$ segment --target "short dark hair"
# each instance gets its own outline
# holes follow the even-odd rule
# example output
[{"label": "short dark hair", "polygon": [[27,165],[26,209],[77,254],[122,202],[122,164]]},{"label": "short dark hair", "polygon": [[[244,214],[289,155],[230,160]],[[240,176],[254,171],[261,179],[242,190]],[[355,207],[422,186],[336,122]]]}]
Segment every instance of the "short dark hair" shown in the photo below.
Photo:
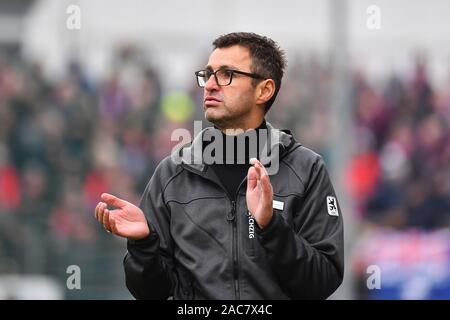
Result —
[{"label": "short dark hair", "polygon": [[[265,103],[266,112],[268,111],[274,102],[281,86],[281,82],[287,63],[284,52],[275,41],[267,37],[253,33],[243,32],[237,32],[219,36],[213,43],[214,49],[221,48],[225,48],[237,45],[243,46],[249,50],[252,61],[251,71],[264,77],[265,78],[274,80],[275,84],[275,91],[273,96]],[[253,84],[256,85],[257,80],[253,80]]]}]

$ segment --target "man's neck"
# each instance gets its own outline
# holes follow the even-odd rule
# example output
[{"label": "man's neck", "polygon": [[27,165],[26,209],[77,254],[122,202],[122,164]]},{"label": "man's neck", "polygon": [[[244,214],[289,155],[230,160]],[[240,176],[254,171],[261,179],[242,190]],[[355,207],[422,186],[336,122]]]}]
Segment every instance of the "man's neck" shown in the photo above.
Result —
[{"label": "man's neck", "polygon": [[249,130],[255,129],[253,130],[265,129],[267,128],[265,119],[263,118],[259,123],[259,125],[250,125],[242,127],[238,127],[232,126],[224,128],[214,125],[214,127],[222,132],[222,134],[230,136],[235,136],[243,133]]},{"label": "man's neck", "polygon": [[[244,132],[243,130],[232,135],[221,132],[222,136],[222,163],[244,164],[249,165],[251,156],[259,159],[261,145],[265,145],[267,140],[267,125],[264,118],[258,127],[250,129]],[[250,154],[250,150],[254,150],[257,154]],[[212,142],[205,142],[204,147],[210,143]],[[237,141],[244,141],[244,145],[243,145]],[[233,150],[228,149],[232,146]],[[250,144],[253,144],[251,149]],[[254,130],[256,134],[251,131]],[[256,147],[256,149],[252,148]]]}]

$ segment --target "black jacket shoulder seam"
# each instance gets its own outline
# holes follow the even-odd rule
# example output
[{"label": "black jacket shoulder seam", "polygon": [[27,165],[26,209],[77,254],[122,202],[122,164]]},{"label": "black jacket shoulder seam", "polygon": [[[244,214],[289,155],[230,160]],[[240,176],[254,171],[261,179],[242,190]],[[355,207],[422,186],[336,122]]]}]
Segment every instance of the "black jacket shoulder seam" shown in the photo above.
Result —
[{"label": "black jacket shoulder seam", "polygon": [[168,180],[164,186],[162,190],[162,194],[163,200],[165,205],[167,205],[166,203],[164,193],[165,195],[165,191],[168,186],[178,175],[182,173],[185,169],[180,166],[180,171],[176,172],[171,176],[170,176]]},{"label": "black jacket shoulder seam", "polygon": [[302,184],[305,189],[306,187],[306,186],[304,182],[293,168],[288,162],[283,159],[284,160],[282,160],[285,164],[294,174],[299,180]]},{"label": "black jacket shoulder seam", "polygon": [[[307,186],[305,182],[301,178],[294,169],[291,164],[290,164],[284,159],[281,160],[286,164],[287,168],[288,167],[293,171],[295,175],[300,181],[303,185],[306,191]],[[318,154],[311,150],[310,151],[315,155],[313,163],[313,167],[318,164],[321,161],[322,157]],[[308,150],[310,150],[302,145],[299,145],[299,146],[292,151],[294,151],[298,149],[298,147],[303,147],[304,148]]]}]

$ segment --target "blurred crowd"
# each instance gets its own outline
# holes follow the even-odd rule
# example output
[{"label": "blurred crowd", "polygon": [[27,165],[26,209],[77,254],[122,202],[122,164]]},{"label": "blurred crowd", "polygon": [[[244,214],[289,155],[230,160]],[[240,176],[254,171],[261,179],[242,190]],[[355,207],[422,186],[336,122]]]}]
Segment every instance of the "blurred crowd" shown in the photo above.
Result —
[{"label": "blurred crowd", "polygon": [[348,180],[352,195],[359,207],[358,211],[369,221],[375,224],[399,229],[412,228],[431,230],[450,226],[450,82],[445,83],[439,88],[434,88],[428,78],[426,62],[424,56],[418,56],[409,79],[393,75],[384,82],[380,90],[375,90],[361,73],[355,75],[353,83],[353,98],[356,150],[349,168]]},{"label": "blurred crowd", "polygon": [[[351,143],[349,161],[343,174],[343,180],[355,212],[363,221],[373,225],[392,227],[398,229],[415,228],[429,230],[450,226],[450,72],[446,83],[433,86],[429,78],[425,56],[417,55],[413,62],[413,68],[406,74],[390,74],[381,79],[375,79],[366,75],[363,70],[351,70],[351,89],[349,106],[352,111],[351,128],[348,129],[348,141],[342,141],[342,145]],[[278,125],[293,129],[299,141],[321,154],[327,161],[333,149],[341,146],[331,146],[331,108],[333,104],[331,93],[331,70],[328,63],[314,58],[298,59],[291,64],[276,106],[277,111],[271,115]]]},{"label": "blurred crowd", "polygon": [[[170,141],[171,131],[182,126],[192,130],[192,120],[202,120],[202,92],[192,76],[192,88],[184,92],[173,92],[162,89],[160,74],[147,60],[145,54],[133,47],[125,47],[118,51],[108,77],[94,82],[76,61],[68,65],[64,76],[55,81],[46,79],[39,65],[22,61],[19,56],[0,56],[0,273],[41,273],[65,276],[65,266],[71,263],[79,264],[80,259],[92,259],[97,269],[92,272],[92,279],[106,279],[111,260],[120,267],[117,257],[124,253],[124,243],[103,231],[94,219],[93,212],[101,193],[107,191],[136,204],[157,163],[170,152],[175,143]],[[450,226],[450,82],[435,89],[429,80],[425,60],[418,59],[410,76],[394,74],[376,83],[359,70],[352,71],[351,109],[353,115],[351,133],[354,138],[351,157],[345,172],[346,186],[360,218],[371,223],[402,229],[410,227],[431,229]],[[332,150],[329,125],[331,112],[331,68],[327,62],[313,57],[299,57],[290,62],[280,95],[267,118],[276,126],[290,129],[299,141],[323,155],[326,161]]]}]

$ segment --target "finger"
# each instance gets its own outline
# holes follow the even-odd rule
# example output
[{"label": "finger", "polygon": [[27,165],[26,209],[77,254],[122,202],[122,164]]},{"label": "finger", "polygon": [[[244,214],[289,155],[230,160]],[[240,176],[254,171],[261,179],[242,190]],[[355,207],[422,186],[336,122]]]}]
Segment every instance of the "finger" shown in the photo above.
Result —
[{"label": "finger", "polygon": [[100,203],[100,201],[96,206],[94,211],[95,215],[95,219],[98,220],[98,214]]},{"label": "finger", "polygon": [[99,221],[99,216],[101,212],[102,214],[103,209],[102,208],[107,205],[102,202],[99,202],[96,207],[95,210],[95,217],[99,222],[103,221],[100,219]]},{"label": "finger", "polygon": [[105,216],[105,211],[107,208],[107,204],[106,204],[102,202],[101,208],[100,209],[102,214],[101,217],[101,221],[100,221],[103,225],[104,214]]},{"label": "finger", "polygon": [[108,209],[106,209],[104,210],[103,221],[103,225],[106,230],[110,232],[111,230],[109,222],[109,213],[110,213]]},{"label": "finger", "polygon": [[256,158],[252,158],[250,161],[252,165],[253,163],[253,167],[255,170],[257,182],[258,180],[258,183],[261,177],[261,170],[259,166],[257,165],[258,161]]},{"label": "finger", "polygon": [[96,217],[99,223],[103,223],[104,206],[104,203],[99,203],[97,212],[97,216]]},{"label": "finger", "polygon": [[260,169],[261,175],[260,180],[262,184],[266,186],[266,188],[271,188],[270,178],[265,168],[262,164],[259,164],[258,166]]},{"label": "finger", "polygon": [[271,183],[268,175],[264,175],[261,179],[262,196],[262,200],[264,203],[271,202],[273,197],[273,191]]},{"label": "finger", "polygon": [[254,167],[250,167],[248,171],[247,178],[247,191],[250,191],[254,189],[257,185],[257,175],[256,170]]},{"label": "finger", "polygon": [[259,174],[260,178],[265,175],[268,175],[268,173],[266,169],[262,163],[257,159],[252,157],[251,162],[253,165],[257,170]]},{"label": "finger", "polygon": [[113,195],[107,193],[103,193],[101,196],[101,199],[108,204],[114,206],[118,208],[122,208],[126,206],[128,203],[128,202],[117,197]]},{"label": "finger", "polygon": [[115,219],[111,213],[109,216],[109,221],[110,229],[112,233],[117,234],[116,220]]},{"label": "finger", "polygon": [[266,175],[268,176],[268,173],[265,167],[264,166],[259,160],[255,159],[256,160],[255,162],[255,166],[259,168],[261,173],[261,176]]}]

